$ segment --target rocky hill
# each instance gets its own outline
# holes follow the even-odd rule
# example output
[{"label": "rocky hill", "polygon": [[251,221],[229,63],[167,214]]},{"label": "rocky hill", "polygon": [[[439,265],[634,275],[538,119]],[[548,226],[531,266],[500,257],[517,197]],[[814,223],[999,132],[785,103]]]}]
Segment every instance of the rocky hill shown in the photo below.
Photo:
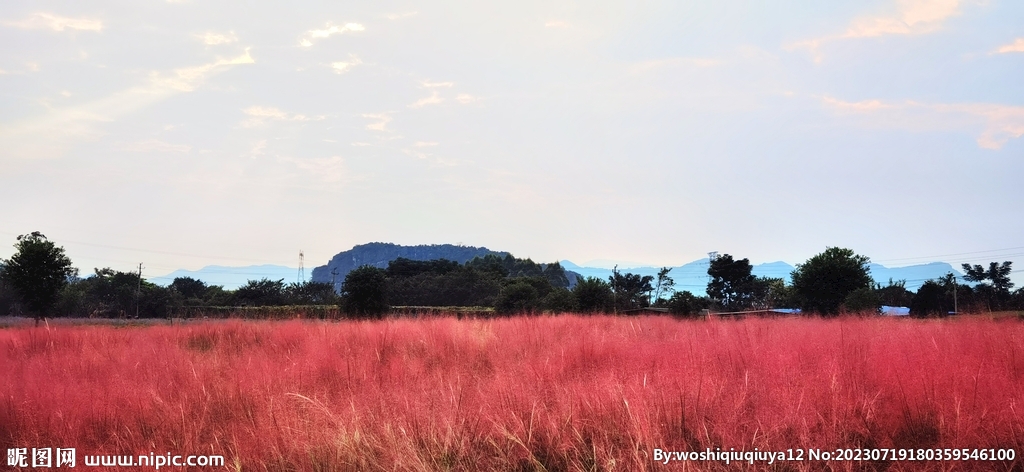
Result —
[{"label": "rocky hill", "polygon": [[492,254],[504,257],[506,252],[493,251],[483,247],[462,246],[449,244],[405,246],[389,243],[374,242],[355,246],[351,249],[337,254],[324,266],[315,267],[312,272],[312,281],[329,283],[333,280],[336,285],[341,283],[348,272],[363,265],[369,265],[380,268],[386,268],[389,262],[400,257],[415,260],[428,260],[445,259],[458,262],[462,264],[474,258]]}]

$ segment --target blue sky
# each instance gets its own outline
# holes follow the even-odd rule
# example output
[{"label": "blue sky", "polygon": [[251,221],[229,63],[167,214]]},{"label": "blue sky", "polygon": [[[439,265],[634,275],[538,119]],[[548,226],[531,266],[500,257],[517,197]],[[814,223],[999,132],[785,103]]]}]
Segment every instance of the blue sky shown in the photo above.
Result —
[{"label": "blue sky", "polygon": [[365,241],[481,245],[541,261],[610,259],[660,265],[681,265],[714,250],[759,262],[782,260],[796,264],[830,246],[848,247],[891,267],[934,260],[979,263],[1008,259],[1024,270],[1024,185],[1024,3],[1007,1],[719,2],[430,2],[294,3],[179,1],[7,1],[0,5],[0,222],[0,258],[10,255],[15,235],[38,230],[66,247],[74,262],[86,272],[107,265],[125,271],[143,261],[153,275],[208,265],[295,264],[302,249],[308,266],[324,264],[333,254]]}]

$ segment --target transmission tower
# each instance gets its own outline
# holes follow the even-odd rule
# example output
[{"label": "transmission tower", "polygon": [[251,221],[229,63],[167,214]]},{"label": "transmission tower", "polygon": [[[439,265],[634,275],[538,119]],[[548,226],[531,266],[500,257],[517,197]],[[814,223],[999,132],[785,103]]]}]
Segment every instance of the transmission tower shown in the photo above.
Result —
[{"label": "transmission tower", "polygon": [[298,281],[296,283],[301,284],[305,281],[304,270],[304,254],[302,250],[300,250],[299,255]]}]

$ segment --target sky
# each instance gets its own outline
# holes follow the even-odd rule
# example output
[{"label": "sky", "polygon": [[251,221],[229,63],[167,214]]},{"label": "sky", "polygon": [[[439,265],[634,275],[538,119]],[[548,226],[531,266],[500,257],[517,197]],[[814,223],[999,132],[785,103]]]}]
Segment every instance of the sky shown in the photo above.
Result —
[{"label": "sky", "polygon": [[1024,2],[1001,0],[923,0],[809,1],[436,2],[38,1],[6,0],[0,4],[0,238],[0,258],[11,256],[16,235],[39,231],[63,247],[84,276],[99,266],[158,275],[210,265],[275,264],[314,267],[352,246],[372,241],[483,246],[540,261],[616,261],[679,266],[717,251],[753,261],[799,263],[831,246],[847,247],[889,267],[944,260],[953,264],[1013,260],[1017,285],[1024,285]]}]

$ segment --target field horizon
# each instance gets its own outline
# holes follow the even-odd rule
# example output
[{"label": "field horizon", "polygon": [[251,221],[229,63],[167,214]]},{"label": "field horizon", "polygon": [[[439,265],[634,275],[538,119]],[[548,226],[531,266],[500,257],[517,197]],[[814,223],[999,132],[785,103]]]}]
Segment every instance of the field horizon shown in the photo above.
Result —
[{"label": "field horizon", "polygon": [[661,463],[653,451],[785,451],[789,449],[942,448],[1021,449],[1024,433],[1021,381],[1024,370],[1024,326],[1017,320],[982,317],[930,320],[873,317],[682,320],[660,316],[561,315],[459,320],[451,317],[330,322],[214,320],[171,325],[113,326],[57,324],[0,328],[0,363],[8,367],[0,389],[0,443],[5,447],[75,447],[79,454],[222,454],[230,470],[650,470],[669,467],[675,470],[1020,470],[1022,460],[803,462],[728,464],[711,461]]}]

